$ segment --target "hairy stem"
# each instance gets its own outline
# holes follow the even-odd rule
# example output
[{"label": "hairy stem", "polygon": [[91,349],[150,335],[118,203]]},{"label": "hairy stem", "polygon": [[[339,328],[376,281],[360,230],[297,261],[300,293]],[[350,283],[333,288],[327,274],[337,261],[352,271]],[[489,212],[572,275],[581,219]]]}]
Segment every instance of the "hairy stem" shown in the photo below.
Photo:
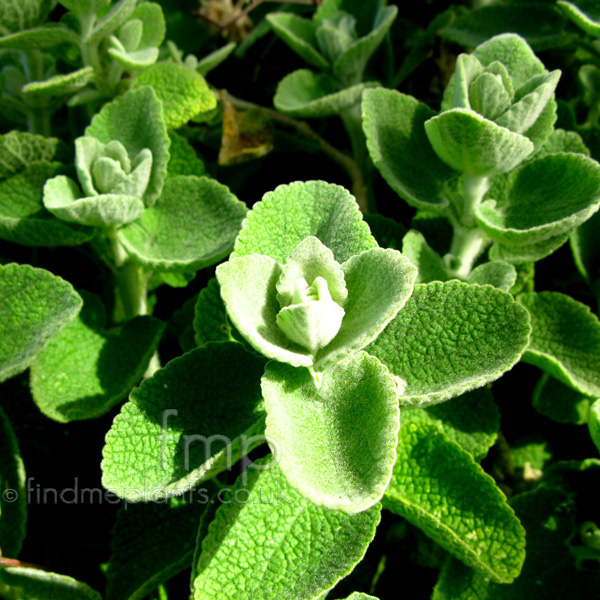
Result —
[{"label": "hairy stem", "polygon": [[[52,112],[48,104],[47,99],[42,98],[35,101],[25,100],[26,104],[25,112],[27,119],[27,125],[29,133],[41,135],[48,137],[51,135],[51,116]],[[42,81],[44,78],[44,54],[38,50],[31,50],[22,52],[22,62],[26,78],[28,82]]]}]

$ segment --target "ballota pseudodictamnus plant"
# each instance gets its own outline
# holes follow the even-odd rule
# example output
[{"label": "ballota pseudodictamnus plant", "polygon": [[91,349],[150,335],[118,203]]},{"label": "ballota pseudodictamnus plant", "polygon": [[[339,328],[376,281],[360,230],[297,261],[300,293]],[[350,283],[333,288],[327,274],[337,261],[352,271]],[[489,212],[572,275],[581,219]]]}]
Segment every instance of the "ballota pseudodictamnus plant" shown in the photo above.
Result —
[{"label": "ballota pseudodictamnus plant", "polygon": [[[3,402],[26,390],[44,416],[62,424],[95,419],[103,429],[102,485],[121,501],[105,569],[107,600],[169,599],[191,595],[195,600],[372,598],[391,597],[377,582],[404,562],[435,575],[425,597],[443,600],[591,597],[599,584],[600,517],[593,499],[600,471],[598,458],[547,465],[546,442],[509,443],[499,431],[506,377],[491,385],[521,361],[543,370],[533,394],[534,409],[558,422],[588,424],[592,449],[600,443],[600,325],[587,306],[555,288],[537,292],[534,264],[551,256],[570,239],[577,266],[592,290],[598,290],[597,212],[600,205],[600,167],[585,144],[594,132],[594,41],[600,26],[585,6],[561,1],[557,7],[515,2],[463,11],[450,7],[412,40],[406,60],[391,78],[378,68],[397,40],[398,8],[383,1],[323,0],[318,7],[279,5],[236,50],[239,58],[270,31],[313,69],[280,70],[273,112],[208,87],[204,77],[235,50],[230,43],[198,60],[183,37],[164,43],[168,23],[181,25],[181,14],[164,4],[134,1],[0,0],[0,124],[11,131],[0,136],[0,305],[0,375]],[[468,19],[497,21],[513,10],[543,14],[589,51],[577,75],[587,88],[588,118],[570,131],[557,127],[560,69],[547,69],[524,38],[507,27],[459,57],[435,110],[395,88],[425,60],[439,30],[450,39],[472,36]],[[27,511],[35,509],[11,419],[0,409],[0,598],[98,600],[102,596],[84,582],[31,565],[25,532]],[[315,177],[260,188],[262,198],[249,209],[217,176],[232,183],[243,200],[250,181],[201,160],[195,148],[213,149],[215,127],[224,131],[218,160],[225,165],[267,152],[270,118],[310,140],[350,174],[352,191]],[[339,151],[297,118],[327,118],[341,117],[351,156]],[[391,189],[413,208],[409,231],[391,218],[370,214]],[[74,286],[69,282],[72,257],[97,268],[99,284]],[[65,247],[70,255],[52,254],[56,268],[18,250]],[[169,292],[196,289],[165,314]],[[28,429],[15,420],[21,443]],[[394,539],[403,548],[392,562]],[[70,115],[66,127],[54,116]]]}]

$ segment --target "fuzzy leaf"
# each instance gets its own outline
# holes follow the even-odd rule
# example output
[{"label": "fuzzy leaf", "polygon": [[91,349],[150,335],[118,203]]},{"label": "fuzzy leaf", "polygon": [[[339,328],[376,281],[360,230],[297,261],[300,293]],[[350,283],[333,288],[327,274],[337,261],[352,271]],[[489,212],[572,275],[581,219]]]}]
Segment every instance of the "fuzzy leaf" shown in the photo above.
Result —
[{"label": "fuzzy leaf", "polygon": [[168,168],[167,177],[173,177],[179,175],[191,175],[200,176],[205,174],[205,165],[194,149],[186,139],[173,132],[169,132],[170,143],[170,158],[168,164]]},{"label": "fuzzy leaf", "polygon": [[563,383],[586,395],[596,397],[600,397],[600,324],[597,318],[586,305],[580,303],[568,296],[557,292],[526,293],[519,295],[518,300],[530,313],[532,328],[531,342],[523,357],[524,361],[539,367]]},{"label": "fuzzy leaf", "polygon": [[49,0],[0,0],[0,31],[7,32],[21,31],[35,26],[46,20],[52,7],[52,2]]},{"label": "fuzzy leaf", "polygon": [[369,213],[363,216],[380,247],[389,248],[401,251],[403,239],[408,230],[400,223],[390,218],[377,214]]},{"label": "fuzzy leaf", "polygon": [[600,452],[600,400],[596,400],[591,406],[589,412],[589,416],[588,425],[591,437],[599,452]]},{"label": "fuzzy leaf", "polygon": [[269,363],[262,381],[262,388],[267,414],[266,436],[277,459],[278,466],[291,484],[304,496],[317,505],[354,514],[370,508],[380,500],[389,481],[395,458],[395,447],[399,425],[399,414],[394,381],[385,367],[376,359],[361,351],[338,363],[323,373],[321,385],[318,389],[310,372],[305,369],[298,369],[276,362]]},{"label": "fuzzy leaf", "polygon": [[575,263],[581,275],[585,278],[587,282],[593,284],[600,279],[600,236],[596,235],[600,228],[600,212],[596,212],[593,216],[572,232],[570,239],[570,243]]},{"label": "fuzzy leaf", "polygon": [[564,152],[577,153],[590,157],[590,152],[579,134],[573,131],[566,131],[562,129],[555,129],[547,139],[539,150],[535,153],[535,158],[539,158],[545,155]]},{"label": "fuzzy leaf", "polygon": [[169,143],[161,102],[152,88],[145,86],[131,91],[107,104],[93,118],[90,126],[86,128],[85,135],[97,138],[100,142],[107,144],[114,140],[119,141],[125,148],[130,157],[136,157],[145,147],[152,152],[152,169],[148,186],[143,198],[146,206],[152,205],[159,196],[167,173],[167,166],[169,159]]},{"label": "fuzzy leaf", "polygon": [[563,0],[559,0],[557,4],[566,16],[586,33],[596,38],[600,38],[600,23],[592,18],[574,3]]},{"label": "fuzzy leaf", "polygon": [[250,254],[260,254],[271,257],[280,263],[284,263],[289,255],[301,241],[310,236],[315,236],[332,251],[337,262],[341,264],[354,255],[378,246],[363,219],[353,196],[345,189],[340,186],[320,181],[307,181],[278,186],[273,192],[266,193],[261,202],[256,203],[243,223],[241,231],[236,241],[232,257],[238,257]]},{"label": "fuzzy leaf", "polygon": [[0,382],[25,370],[37,357],[54,336],[74,319],[81,309],[82,300],[69,283],[45,270],[25,265],[10,264],[0,267],[0,321],[2,325],[0,332]]},{"label": "fuzzy leaf", "polygon": [[285,114],[304,118],[333,116],[359,103],[363,90],[378,85],[374,82],[360,83],[339,91],[333,79],[328,74],[318,74],[306,69],[299,69],[289,74],[279,82],[274,100],[275,108]]},{"label": "fuzzy leaf", "polygon": [[424,123],[435,115],[426,105],[411,97],[392,90],[380,89],[364,91],[362,107],[364,130],[370,155],[374,163],[392,189],[414,207],[424,209],[441,208],[448,204],[445,189],[445,182],[455,174],[435,153],[425,133]]},{"label": "fuzzy leaf", "polygon": [[557,236],[551,237],[542,241],[531,244],[505,246],[495,242],[490,249],[488,255],[491,260],[509,262],[516,265],[531,263],[535,262],[550,255],[564,244],[570,236],[568,232]]},{"label": "fuzzy leaf", "polygon": [[507,505],[505,497],[489,475],[485,474],[471,456],[433,426],[425,423],[410,423],[401,427],[398,448],[398,458],[390,484],[384,497],[384,506],[417,526],[449,552],[493,581],[506,583],[512,581],[519,574],[525,555],[525,532],[511,508]]},{"label": "fuzzy leaf", "polygon": [[49,23],[42,26],[15,32],[0,37],[0,48],[5,49],[25,50],[44,49],[50,48],[65,43],[78,44],[78,37],[76,33],[70,29],[59,24]]},{"label": "fuzzy leaf", "polygon": [[207,55],[197,62],[196,70],[204,77],[228,58],[231,53],[235,50],[236,46],[235,42],[231,42]]},{"label": "fuzzy leaf", "polygon": [[132,501],[149,500],[180,495],[231,466],[258,444],[263,442],[264,417],[260,392],[260,380],[264,367],[263,361],[247,352],[237,342],[205,345],[173,360],[134,390],[107,434],[103,464],[103,485],[121,497]]},{"label": "fuzzy leaf", "polygon": [[500,414],[490,390],[484,387],[469,392],[451,401],[425,408],[412,407],[401,410],[401,422],[403,427],[410,422],[425,422],[433,425],[447,435],[449,439],[457,443],[465,450],[471,454],[475,460],[480,460],[485,457],[489,449],[495,442],[500,425]]},{"label": "fuzzy leaf", "polygon": [[303,497],[290,486],[272,461],[256,465],[239,478],[227,502],[218,508],[215,519],[209,526],[208,534],[203,540],[198,562],[195,566],[197,576],[193,584],[194,600],[294,600],[298,598],[317,598],[350,572],[363,556],[374,535],[380,516],[380,507],[374,507],[360,514],[352,515],[319,507]]},{"label": "fuzzy leaf", "polygon": [[428,405],[438,403],[495,380],[516,363],[527,346],[530,329],[528,315],[508,294],[487,286],[482,287],[454,281],[416,285],[413,294],[405,306],[374,343],[364,350],[378,358],[396,375],[406,381],[406,388],[400,396],[401,404]]},{"label": "fuzzy leaf", "polygon": [[181,269],[197,270],[219,262],[229,254],[247,211],[246,206],[232,194],[227,187],[208,177],[176,176],[167,179],[160,198],[155,205],[145,210],[138,220],[119,230],[119,239],[127,251],[139,262],[152,270],[165,271]]},{"label": "fuzzy leaf", "polygon": [[540,379],[535,387],[532,399],[532,404],[539,413],[560,423],[583,424],[587,423],[590,406],[595,400],[579,392],[557,380],[546,373]]},{"label": "fuzzy leaf", "polygon": [[195,333],[195,341],[198,347],[212,341],[233,341],[234,339],[231,333],[231,326],[228,324],[226,310],[220,294],[219,282],[213,277],[199,294],[198,299],[195,305],[195,315],[193,324]]},{"label": "fuzzy leaf", "polygon": [[508,292],[516,282],[517,278],[517,273],[515,267],[510,263],[503,261],[492,261],[483,264],[473,269],[468,278],[468,282],[472,284],[485,285],[491,285],[503,291]]},{"label": "fuzzy leaf", "polygon": [[160,321],[151,317],[137,317],[127,322],[119,332],[105,330],[105,309],[98,297],[84,294],[84,307],[76,319],[54,337],[32,366],[30,384],[34,400],[44,414],[59,422],[96,418],[104,414],[126,397],[133,387],[140,381],[157,346],[164,327]]},{"label": "fuzzy leaf", "polygon": [[428,283],[434,281],[445,281],[452,278],[446,269],[441,256],[434,251],[427,243],[424,236],[418,230],[410,230],[403,239],[402,252],[418,269],[417,278],[414,283]]},{"label": "fuzzy leaf", "polygon": [[0,181],[23,170],[28,166],[35,162],[41,161],[48,162],[54,159],[56,153],[59,140],[55,138],[47,138],[43,136],[31,134],[15,130],[4,135],[0,136]]},{"label": "fuzzy leaf", "polygon": [[215,96],[210,90],[205,80],[200,74],[181,65],[170,63],[158,63],[141,72],[136,79],[135,86],[151,86],[155,91],[163,106],[165,122],[168,129],[176,129],[187,123],[193,117],[199,113],[211,110],[216,107],[217,103]]},{"label": "fuzzy leaf", "polygon": [[31,96],[40,97],[44,96],[55,97],[70,95],[87,85],[94,75],[94,71],[92,67],[85,67],[65,75],[56,75],[44,81],[38,81],[29,83],[22,88],[22,92],[26,97]]},{"label": "fuzzy leaf", "polygon": [[[5,413],[0,408],[0,488],[4,492],[0,500],[0,547],[5,557],[17,558],[25,537],[27,514],[27,483],[25,471],[17,440],[9,420]],[[12,490],[12,497],[7,490]]]},{"label": "fuzzy leaf", "polygon": [[[91,44],[101,42],[104,38],[108,36],[127,20],[136,7],[136,0],[118,0],[104,15],[96,24],[91,32],[89,39],[83,41]],[[69,0],[69,3],[74,7],[70,10],[77,10],[82,4],[80,0]],[[88,0],[85,0],[84,5],[89,4]],[[110,3],[103,2],[104,6]],[[97,12],[97,9],[92,9],[93,12]],[[98,0],[95,1],[98,5]]]}]

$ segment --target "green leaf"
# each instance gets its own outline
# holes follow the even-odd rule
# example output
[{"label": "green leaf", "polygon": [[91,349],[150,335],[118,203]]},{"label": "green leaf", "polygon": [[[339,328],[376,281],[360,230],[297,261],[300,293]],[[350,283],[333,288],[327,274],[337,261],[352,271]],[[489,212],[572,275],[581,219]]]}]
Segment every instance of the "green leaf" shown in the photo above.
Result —
[{"label": "green leaf", "polygon": [[179,175],[191,175],[200,176],[205,174],[205,168],[204,163],[187,140],[174,132],[169,132],[170,143],[170,157],[167,168],[167,177],[173,177]]},{"label": "green leaf", "polygon": [[0,501],[0,547],[4,556],[14,558],[18,556],[25,536],[27,515],[27,481],[24,467],[16,437],[6,414],[0,408],[0,487],[3,492]]},{"label": "green leaf", "polygon": [[600,166],[593,160],[578,154],[565,153],[548,155],[530,162],[508,176],[508,184],[503,196],[495,200],[487,200],[476,209],[476,220],[491,238],[506,246],[522,246],[540,243],[567,233],[588,219],[600,207]]},{"label": "green leaf", "polygon": [[135,86],[151,86],[155,91],[163,106],[165,122],[168,129],[176,129],[187,123],[193,117],[199,113],[209,111],[216,107],[217,103],[215,96],[209,88],[205,80],[200,74],[185,67],[174,63],[158,63],[141,72],[135,80]]},{"label": "green leaf", "polygon": [[563,0],[559,0],[557,3],[558,6],[567,17],[587,34],[600,39],[600,23],[593,19],[574,3]]},{"label": "green leaf", "polygon": [[46,20],[52,7],[52,0],[0,0],[0,31],[5,32],[11,32],[20,31],[34,27]]},{"label": "green leaf", "polygon": [[121,497],[134,501],[157,499],[179,495],[232,466],[238,459],[264,440],[262,433],[264,422],[259,382],[264,368],[264,361],[247,352],[237,343],[207,344],[173,360],[134,390],[107,434],[103,464],[103,485]]},{"label": "green leaf", "polygon": [[197,62],[196,70],[204,77],[211,71],[221,64],[222,62],[226,60],[236,47],[235,42],[229,42],[228,44],[212,52]]},{"label": "green leaf", "polygon": [[370,155],[374,163],[392,189],[411,205],[421,209],[443,208],[448,202],[444,184],[455,174],[435,153],[425,133],[424,123],[436,114],[425,105],[411,97],[392,90],[378,88],[364,91],[362,108],[363,116],[363,126]]},{"label": "green leaf", "polygon": [[317,598],[350,572],[363,556],[375,533],[380,517],[380,510],[378,506],[359,514],[352,515],[319,507],[303,497],[290,486],[273,461],[253,465],[228,493],[227,502],[218,508],[215,519],[209,526],[208,535],[203,539],[196,570],[198,574],[193,584],[194,600],[261,600],[303,598]]},{"label": "green leaf", "polygon": [[588,283],[595,284],[600,277],[600,236],[596,235],[600,228],[600,212],[596,212],[593,216],[572,232],[570,239],[570,243],[574,261],[579,271]]},{"label": "green leaf", "polygon": [[106,318],[105,310],[99,298],[85,293],[83,308],[77,318],[54,337],[32,366],[30,383],[34,401],[45,415],[59,422],[96,418],[104,414],[126,397],[133,387],[140,381],[157,346],[164,328],[163,323],[151,317],[138,317],[128,321],[119,331],[105,330]]},{"label": "green leaf", "polygon": [[23,371],[32,364],[40,353],[56,334],[70,323],[81,310],[82,300],[69,283],[45,270],[25,265],[9,264],[0,267],[0,321],[2,325],[0,332],[0,382]]},{"label": "green leaf", "polygon": [[23,170],[28,166],[35,162],[42,161],[47,162],[54,159],[59,141],[57,138],[49,138],[39,135],[31,134],[15,130],[4,135],[0,136],[0,181]]},{"label": "green leaf", "polygon": [[299,55],[310,65],[319,69],[325,70],[329,68],[329,63],[319,52],[315,33],[316,29],[315,24],[311,21],[291,13],[278,12],[267,14],[266,19],[276,34],[295,52]]},{"label": "green leaf", "polygon": [[425,131],[430,142],[438,156],[450,167],[473,176],[491,176],[507,172],[513,169],[526,159],[535,150],[532,142],[523,135],[517,134],[486,119],[471,110],[458,108],[443,112],[425,122]]},{"label": "green leaf", "polygon": [[65,43],[78,44],[78,37],[76,33],[70,29],[59,24],[49,23],[42,26],[11,33],[0,38],[0,48],[5,49],[25,50],[46,49]]},{"label": "green leaf", "polygon": [[22,92],[25,97],[40,97],[44,96],[55,97],[70,95],[87,85],[94,75],[94,69],[91,67],[85,67],[65,75],[56,75],[44,81],[37,81],[29,83],[22,88]]},{"label": "green leaf", "polygon": [[585,424],[588,420],[589,409],[595,400],[569,387],[545,373],[540,379],[535,387],[532,399],[533,406],[539,413],[560,423]]},{"label": "green leaf", "polygon": [[410,230],[403,239],[402,252],[418,269],[418,274],[415,283],[428,283],[434,281],[445,281],[452,278],[445,267],[442,257],[433,250],[427,243],[424,236],[418,230]]},{"label": "green leaf", "polygon": [[468,278],[468,282],[472,284],[485,285],[491,285],[503,291],[507,292],[515,285],[517,278],[517,273],[515,267],[510,263],[503,261],[492,261],[483,264],[473,269]]},{"label": "green leaf", "polygon": [[67,576],[53,573],[41,569],[20,567],[3,567],[0,571],[0,582],[10,587],[7,594],[14,594],[21,600],[101,600],[101,595],[85,584]]},{"label": "green leaf", "polygon": [[503,494],[489,475],[485,474],[471,456],[434,426],[424,423],[410,423],[401,427],[398,448],[398,457],[392,479],[384,497],[384,506],[414,524],[452,554],[493,581],[506,583],[514,580],[520,572],[525,555],[525,533]]},{"label": "green leaf", "polygon": [[483,459],[495,441],[500,427],[500,414],[490,390],[484,387],[469,392],[451,401],[425,408],[411,407],[404,408],[401,412],[401,422],[403,427],[410,422],[425,422],[433,425],[447,435],[449,439],[457,443],[477,460]]},{"label": "green leaf", "polygon": [[77,15],[84,15],[92,13],[101,13],[110,6],[112,0],[59,0],[59,3],[69,10]]},{"label": "green leaf", "polygon": [[546,257],[553,253],[565,243],[569,237],[569,232],[557,236],[551,237],[542,241],[527,245],[509,246],[505,246],[495,242],[491,247],[488,255],[491,261],[505,261],[516,265],[533,263]]},{"label": "green leaf", "polygon": [[207,267],[220,261],[230,253],[247,211],[246,206],[233,195],[227,187],[208,177],[176,176],[167,179],[160,198],[155,205],[145,210],[138,220],[118,230],[119,239],[129,254],[151,270],[165,271],[182,269],[195,270]]},{"label": "green leaf", "polygon": [[142,600],[159,585],[190,566],[196,543],[196,537],[199,521],[205,519],[210,510],[210,495],[215,491],[210,483],[208,487],[201,488],[188,499],[173,499],[166,501],[131,505],[127,504],[119,510],[111,541],[112,553],[108,564],[106,600]]},{"label": "green leaf", "polygon": [[333,79],[328,74],[317,74],[307,69],[299,69],[289,74],[279,82],[274,100],[275,107],[282,113],[297,117],[308,118],[333,116],[359,103],[364,89],[378,85],[376,82],[368,82],[357,84],[339,91]]},{"label": "green leaf", "polygon": [[526,293],[519,295],[518,300],[530,313],[532,328],[531,342],[523,357],[524,361],[539,367],[563,383],[586,395],[596,397],[600,397],[600,324],[597,318],[586,305],[580,303],[568,296],[557,292]]},{"label": "green leaf", "polygon": [[590,156],[590,152],[584,143],[580,135],[573,131],[566,131],[562,129],[556,129],[549,136],[539,150],[535,153],[535,158],[539,158],[546,155],[551,154],[567,152],[574,153],[578,153],[588,157]]},{"label": "green leaf", "polygon": [[159,196],[167,173],[167,166],[169,159],[169,141],[160,100],[152,88],[147,85],[130,91],[107,104],[93,118],[90,126],[86,128],[85,135],[96,138],[105,145],[114,140],[119,141],[125,148],[130,157],[137,157],[143,149],[149,149],[152,154],[152,169],[148,186],[144,196],[144,201],[147,206],[152,205]]},{"label": "green leaf", "polygon": [[219,285],[216,278],[211,278],[205,288],[200,292],[195,308],[194,327],[196,344],[200,347],[209,342],[214,341],[233,341],[234,339],[231,333],[231,327],[228,323],[225,306],[221,298]]},{"label": "green leaf", "polygon": [[537,50],[541,50],[566,45],[574,37],[564,31],[566,20],[554,8],[551,3],[535,2],[528,2],[524,5],[519,3],[512,3],[481,6],[475,10],[467,12],[457,18],[448,26],[442,30],[442,36],[467,47],[474,47],[497,35],[508,31],[516,33],[525,38],[530,45]]},{"label": "green leaf", "polygon": [[397,250],[402,250],[402,241],[408,230],[402,224],[392,219],[379,214],[373,214],[369,213],[364,215],[364,219],[368,225],[379,246],[385,248],[389,248]]},{"label": "green leaf", "polygon": [[[136,7],[136,0],[120,0],[112,5],[111,9],[96,24],[92,30],[88,39],[83,39],[83,43],[97,44],[114,31],[123,23],[127,20]],[[78,1],[70,0],[69,4],[74,7],[70,9],[75,11],[77,6],[78,9],[80,4]],[[91,9],[91,12],[97,12],[97,9]],[[109,4],[105,2],[101,3],[105,6]],[[89,4],[88,0],[84,4]]]},{"label": "green leaf", "polygon": [[516,363],[527,346],[530,328],[527,312],[506,293],[487,286],[477,286],[455,281],[416,285],[413,294],[404,307],[373,344],[364,349],[378,358],[396,375],[406,381],[406,388],[400,396],[401,404],[425,405],[438,403],[495,380]]},{"label": "green leaf", "polygon": [[379,600],[375,597],[364,593],[359,592],[355,592],[346,598],[346,600]]},{"label": "green leaf", "polygon": [[589,430],[591,437],[599,452],[600,452],[600,400],[596,400],[591,406],[589,412],[589,417],[588,424]]},{"label": "green leaf", "polygon": [[548,442],[542,441],[544,436],[538,435],[526,436],[514,442],[510,446],[510,453],[513,464],[515,468],[524,471],[527,465],[531,468],[543,471],[546,464],[552,457],[551,453],[548,449]]},{"label": "green leaf", "polygon": [[262,388],[267,414],[266,436],[277,459],[278,466],[291,484],[304,496],[317,505],[354,514],[370,508],[380,500],[389,481],[395,458],[395,448],[399,423],[399,414],[395,384],[388,371],[377,359],[361,352],[339,362],[324,372],[321,383],[318,388],[310,371],[275,362],[268,363],[262,382]]},{"label": "green leaf", "polygon": [[44,207],[57,217],[65,221],[103,228],[121,225],[135,220],[144,210],[144,204],[141,199],[133,196],[117,194],[106,194],[84,197],[76,182],[69,178],[61,175],[48,180],[44,187]]},{"label": "green leaf", "polygon": [[353,196],[343,187],[321,181],[307,181],[278,186],[273,192],[266,193],[262,200],[255,204],[242,225],[242,229],[236,241],[232,258],[252,254],[262,254],[270,257],[283,264],[296,246],[307,237],[315,236],[333,252],[336,261],[341,264],[354,255],[378,246],[363,219]]},{"label": "green leaf", "polygon": [[0,238],[12,242],[27,246],[66,246],[82,244],[90,239],[94,233],[93,229],[81,226],[71,226],[55,218],[45,209],[42,201],[44,185],[49,178],[56,174],[59,167],[59,163],[34,162],[21,171],[0,182]]}]

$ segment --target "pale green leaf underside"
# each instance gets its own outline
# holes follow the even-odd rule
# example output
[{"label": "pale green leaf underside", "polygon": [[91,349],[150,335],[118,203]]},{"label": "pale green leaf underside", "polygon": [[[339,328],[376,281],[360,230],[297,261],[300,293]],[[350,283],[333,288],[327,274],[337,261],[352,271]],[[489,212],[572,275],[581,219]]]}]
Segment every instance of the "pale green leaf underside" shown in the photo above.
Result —
[{"label": "pale green leaf underside", "polygon": [[231,343],[206,345],[172,361],[132,392],[130,401],[124,405],[107,435],[103,464],[103,485],[121,497],[134,501],[149,500],[157,493],[161,498],[179,495],[232,466],[238,459],[264,440],[262,434],[263,418],[260,382],[264,362],[245,351],[241,344]]},{"label": "pale green leaf underside", "polygon": [[549,238],[539,242],[527,245],[502,245],[495,242],[491,247],[488,254],[489,258],[495,261],[499,260],[515,264],[532,263],[542,259],[550,255],[565,243],[569,237],[569,231],[560,235]]},{"label": "pale green leaf underside", "polygon": [[560,381],[586,395],[596,397],[600,397],[600,322],[587,306],[566,295],[554,292],[520,294],[519,301],[530,313],[532,328],[531,342],[523,357],[524,361],[539,367]]},{"label": "pale green leaf underside", "polygon": [[380,507],[376,506],[362,513],[352,515],[319,507],[303,497],[289,485],[274,462],[270,461],[256,464],[240,477],[231,491],[231,502],[220,506],[204,540],[196,567],[197,576],[193,585],[195,600],[278,600],[316,599],[351,571],[364,554],[375,533],[380,517]]},{"label": "pale green leaf underside", "polygon": [[525,555],[525,532],[501,491],[470,455],[433,426],[425,423],[410,423],[401,427],[398,448],[398,457],[392,479],[384,497],[384,506],[410,521],[452,554],[493,581],[509,583],[519,574]]},{"label": "pale green leaf underside", "polygon": [[600,400],[596,400],[590,408],[588,424],[589,430],[592,440],[600,453]]},{"label": "pale green leaf underside", "polygon": [[49,138],[39,135],[31,134],[15,130],[4,135],[0,136],[0,180],[9,176],[20,172],[33,163],[41,161],[47,162],[52,160],[55,156],[59,140],[56,138]]},{"label": "pale green leaf underside", "polygon": [[430,247],[422,234],[416,230],[410,230],[403,239],[402,246],[402,253],[417,267],[418,271],[417,278],[414,283],[429,283],[435,281],[445,281],[451,278],[451,276],[446,269],[441,256]]},{"label": "pale green leaf underside", "polygon": [[364,91],[362,107],[364,130],[370,155],[374,163],[392,189],[413,206],[426,209],[446,206],[447,202],[444,183],[454,175],[454,171],[441,161],[433,149],[425,133],[424,123],[436,114],[424,104],[411,97],[392,90],[378,89]]},{"label": "pale green leaf underside", "polygon": [[261,202],[256,203],[243,223],[241,231],[236,241],[232,257],[238,257],[250,254],[260,254],[271,257],[282,264],[301,241],[310,236],[315,236],[332,251],[337,262],[341,264],[354,255],[378,246],[363,218],[354,197],[343,187],[321,181],[307,181],[278,186],[273,192],[266,193]]},{"label": "pale green leaf underside", "polygon": [[15,375],[27,368],[56,334],[75,318],[82,306],[82,300],[69,283],[45,270],[25,265],[10,264],[5,266],[0,266],[0,321],[2,325],[0,332],[0,382]]},{"label": "pale green leaf underside", "polygon": [[488,262],[478,266],[471,272],[468,278],[468,282],[472,284],[485,285],[491,285],[503,291],[507,292],[512,288],[516,281],[517,277],[517,273],[515,267],[507,262],[498,260]]},{"label": "pale green leaf underside", "polygon": [[37,96],[60,96],[69,95],[86,86],[95,73],[92,67],[85,67],[65,75],[56,75],[44,81],[38,81],[29,83],[22,88],[22,93],[26,95]]},{"label": "pale green leaf underside", "polygon": [[406,381],[407,387],[400,397],[401,404],[425,405],[438,403],[495,380],[516,363],[527,346],[530,329],[528,314],[508,294],[488,286],[477,286],[455,281],[417,285],[409,301],[372,345],[365,350],[377,357],[394,373]]},{"label": "pale green leaf underside", "polygon": [[0,48],[20,50],[47,49],[65,43],[78,43],[78,37],[75,32],[59,24],[54,24],[50,23],[43,26],[33,28],[13,33],[0,37]]},{"label": "pale green leaf underside", "polygon": [[544,373],[538,382],[533,392],[532,405],[539,413],[560,423],[585,424],[588,420],[590,405],[594,402],[594,398],[587,396],[552,377],[548,373]]},{"label": "pale green leaf underside", "polygon": [[40,410],[49,417],[60,422],[99,417],[124,398],[141,379],[158,344],[164,325],[156,319],[147,316],[134,318],[126,323],[120,331],[104,331],[106,317],[103,305],[97,297],[86,294],[84,298],[84,307],[76,319],[54,337],[32,366],[30,382],[33,397]]},{"label": "pale green leaf underside", "polygon": [[395,459],[395,448],[399,423],[399,414],[394,381],[385,367],[376,359],[361,351],[334,365],[323,374],[320,388],[317,388],[309,371],[274,362],[269,363],[262,381],[262,388],[267,414],[266,436],[280,468],[290,483],[304,496],[318,505],[354,514],[368,509],[380,500],[389,480]]},{"label": "pale green leaf underside", "polygon": [[153,270],[164,271],[181,269],[196,270],[217,263],[229,254],[247,211],[247,207],[233,195],[227,187],[209,177],[183,176],[168,177],[158,202],[144,212],[138,220],[119,230],[118,236],[125,249],[142,264]]}]

